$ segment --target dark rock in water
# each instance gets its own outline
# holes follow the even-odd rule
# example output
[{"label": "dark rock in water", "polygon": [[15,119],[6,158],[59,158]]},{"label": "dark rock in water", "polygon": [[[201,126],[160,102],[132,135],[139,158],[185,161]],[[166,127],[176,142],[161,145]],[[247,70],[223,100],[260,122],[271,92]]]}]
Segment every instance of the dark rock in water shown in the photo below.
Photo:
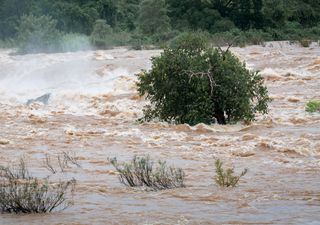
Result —
[{"label": "dark rock in water", "polygon": [[29,105],[35,102],[39,102],[45,104],[43,105],[47,105],[50,97],[51,95],[51,93],[47,93],[47,94],[41,96],[35,99],[29,99],[26,104],[27,105]]}]

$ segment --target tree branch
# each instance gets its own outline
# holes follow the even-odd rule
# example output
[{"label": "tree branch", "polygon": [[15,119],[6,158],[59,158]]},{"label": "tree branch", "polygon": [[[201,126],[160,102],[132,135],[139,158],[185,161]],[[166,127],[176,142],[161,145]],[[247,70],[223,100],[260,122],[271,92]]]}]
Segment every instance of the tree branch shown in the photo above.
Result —
[{"label": "tree branch", "polygon": [[184,72],[188,74],[190,78],[189,82],[192,78],[192,77],[197,76],[204,77],[204,76],[208,78],[209,83],[210,87],[211,91],[210,89],[210,94],[213,95],[213,90],[215,86],[217,86],[215,82],[210,74],[210,72],[212,72],[213,67],[210,66],[210,67],[207,72],[196,72],[189,70],[185,70]]}]

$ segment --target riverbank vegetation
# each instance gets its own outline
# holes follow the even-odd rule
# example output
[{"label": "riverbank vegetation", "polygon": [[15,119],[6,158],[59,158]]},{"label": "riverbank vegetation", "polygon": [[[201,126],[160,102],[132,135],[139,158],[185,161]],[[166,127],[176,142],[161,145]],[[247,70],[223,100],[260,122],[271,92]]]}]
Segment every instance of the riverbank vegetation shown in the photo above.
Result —
[{"label": "riverbank vegetation", "polygon": [[20,53],[50,52],[83,50],[93,48],[103,49],[118,46],[130,46],[136,49],[146,48],[151,46],[162,47],[167,46],[170,41],[182,32],[200,32],[207,36],[208,40],[215,45],[223,45],[231,42],[241,46],[248,44],[260,44],[266,41],[277,40],[318,40],[320,35],[320,6],[317,1],[299,0],[211,0],[204,1],[192,0],[90,0],[86,1],[80,0],[72,0],[68,1],[62,0],[53,1],[45,0],[0,0],[0,47],[18,47]]}]

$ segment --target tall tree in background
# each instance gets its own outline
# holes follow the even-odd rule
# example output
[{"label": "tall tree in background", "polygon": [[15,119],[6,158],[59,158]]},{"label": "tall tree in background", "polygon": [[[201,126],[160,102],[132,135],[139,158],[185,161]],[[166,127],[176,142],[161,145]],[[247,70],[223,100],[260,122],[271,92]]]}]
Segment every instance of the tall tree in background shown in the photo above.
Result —
[{"label": "tall tree in background", "polygon": [[263,27],[264,20],[263,17],[262,10],[263,4],[262,0],[252,0],[253,6],[253,13],[251,18],[253,23],[253,25],[254,27],[259,29]]},{"label": "tall tree in background", "polygon": [[[300,3],[302,4],[297,5],[294,11],[293,11],[291,19],[295,21],[298,21],[301,25],[310,27],[316,25],[319,20],[319,13],[318,15],[312,6],[304,2]],[[320,6],[320,1],[318,3]]]},{"label": "tall tree in background", "polygon": [[97,8],[101,18],[107,21],[107,23],[113,27],[117,24],[117,16],[118,8],[117,1],[111,0],[99,0],[97,3]]},{"label": "tall tree in background", "polygon": [[58,25],[57,26],[59,30],[66,32],[80,33],[89,34],[91,33],[95,22],[99,17],[99,15],[96,9],[91,7],[81,6],[77,4],[63,1],[56,1],[52,6],[52,10],[49,15],[58,21]]},{"label": "tall tree in background", "polygon": [[214,6],[214,0],[167,0],[169,8],[169,15],[174,23],[172,24],[174,28],[183,30],[187,29],[200,30],[198,29],[213,31],[213,27],[216,22],[222,19],[220,13]]},{"label": "tall tree in background", "polygon": [[34,11],[34,1],[32,0],[2,0],[0,3],[0,35],[3,37],[7,37],[11,38],[15,36],[17,32],[16,28],[18,24],[20,19],[24,14],[28,14]]},{"label": "tall tree in background", "polygon": [[55,51],[60,46],[58,46],[60,34],[56,27],[57,21],[53,19],[49,16],[42,16],[38,17],[31,14],[27,16],[27,15],[22,16],[19,22],[17,29],[18,40],[21,53],[35,53],[44,51],[48,52]]},{"label": "tall tree in background", "polygon": [[[263,9],[262,9],[264,17],[266,27],[283,27],[287,18],[287,10],[285,9],[285,4],[284,4],[283,0],[265,0],[264,3]],[[286,6],[286,7],[290,7],[288,6]]]},{"label": "tall tree in background", "polygon": [[136,28],[136,23],[135,23],[139,14],[139,7],[141,0],[119,0],[118,3],[119,7],[118,8],[118,27],[123,30],[127,30],[132,31]]},{"label": "tall tree in background", "polygon": [[230,18],[237,26],[243,29],[256,28],[263,28],[264,20],[262,12],[263,4],[263,0],[213,0],[213,4],[215,9],[217,9],[222,16]]},{"label": "tall tree in background", "polygon": [[252,7],[251,0],[239,0],[239,5],[237,9],[237,13],[234,15],[236,16],[235,21],[236,25],[242,28],[242,29],[246,29],[250,28],[251,10]]},{"label": "tall tree in background", "polygon": [[112,32],[112,28],[107,24],[105,20],[100,20],[102,19],[95,21],[95,25],[92,33],[91,36],[92,43],[96,46],[101,47],[106,47],[105,45],[105,41],[108,35],[110,35]]},{"label": "tall tree in background", "polygon": [[[212,33],[229,31],[236,27],[244,30],[253,28],[264,30],[261,32],[284,33],[299,33],[298,29],[307,29],[314,27],[312,34],[317,35],[320,19],[320,7],[319,0],[158,0],[50,0],[0,0],[0,39],[17,39],[17,27],[22,16],[31,14],[38,17],[45,15],[57,21],[57,29],[63,33],[78,33],[88,35],[92,33],[96,20],[101,19],[105,20],[112,28],[114,32],[128,31],[137,34],[140,30],[143,36],[148,39],[148,35],[154,36],[153,34],[165,31],[171,27],[178,31],[203,30]],[[303,32],[297,36],[305,36]],[[161,34],[158,39],[163,40]],[[285,37],[280,35],[280,39]]]},{"label": "tall tree in background", "polygon": [[164,0],[145,0],[141,2],[140,6],[138,22],[138,27],[142,33],[150,35],[161,33],[168,31],[170,28],[170,20],[167,14],[167,7]]},{"label": "tall tree in background", "polygon": [[230,17],[233,11],[237,8],[239,0],[212,0],[214,8],[218,10],[220,14],[224,17]]}]

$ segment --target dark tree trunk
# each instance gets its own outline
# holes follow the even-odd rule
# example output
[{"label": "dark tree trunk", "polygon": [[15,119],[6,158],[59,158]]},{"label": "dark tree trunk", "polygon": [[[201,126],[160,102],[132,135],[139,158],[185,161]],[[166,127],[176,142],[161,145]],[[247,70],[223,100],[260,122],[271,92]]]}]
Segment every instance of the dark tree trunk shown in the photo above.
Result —
[{"label": "dark tree trunk", "polygon": [[226,119],[223,111],[221,110],[217,110],[216,112],[215,110],[215,114],[214,116],[217,120],[218,124],[222,124],[225,125],[226,123]]}]

